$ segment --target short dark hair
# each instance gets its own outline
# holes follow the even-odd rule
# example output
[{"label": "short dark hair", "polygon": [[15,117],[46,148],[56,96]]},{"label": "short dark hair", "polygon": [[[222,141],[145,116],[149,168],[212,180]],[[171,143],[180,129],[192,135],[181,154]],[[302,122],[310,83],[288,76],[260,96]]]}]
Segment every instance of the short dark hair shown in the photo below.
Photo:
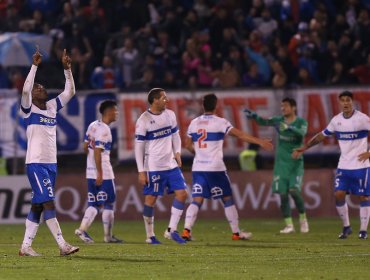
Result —
[{"label": "short dark hair", "polygon": [[353,93],[351,91],[345,90],[347,91],[342,91],[344,92],[340,93],[338,98],[340,99],[340,98],[344,96],[348,96],[349,97],[353,100]]},{"label": "short dark hair", "polygon": [[159,99],[160,97],[160,93],[165,90],[161,88],[154,88],[150,90],[148,94],[148,103],[151,105],[154,101],[154,99]]},{"label": "short dark hair", "polygon": [[99,108],[99,112],[103,115],[106,110],[114,107],[117,106],[117,102],[113,100],[106,100],[101,103]]},{"label": "short dark hair", "polygon": [[282,102],[282,103],[286,102],[290,104],[291,107],[297,107],[297,105],[295,99],[287,97],[283,99]]},{"label": "short dark hair", "polygon": [[211,93],[204,96],[203,97],[203,107],[205,111],[205,112],[209,112],[214,111],[217,105],[218,98],[217,97],[214,93]]}]

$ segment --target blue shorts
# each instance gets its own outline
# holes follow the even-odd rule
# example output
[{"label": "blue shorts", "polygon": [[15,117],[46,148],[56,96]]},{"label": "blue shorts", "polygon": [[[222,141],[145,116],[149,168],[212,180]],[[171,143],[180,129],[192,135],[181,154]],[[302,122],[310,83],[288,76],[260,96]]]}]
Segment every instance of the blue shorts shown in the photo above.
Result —
[{"label": "blue shorts", "polygon": [[162,171],[148,171],[148,185],[144,187],[143,192],[144,195],[163,196],[165,190],[167,187],[167,194],[171,194],[178,190],[186,190],[186,184],[182,173],[179,167],[170,170]]},{"label": "blue shorts", "polygon": [[230,181],[228,175],[226,171],[214,172],[193,171],[192,174],[193,182],[192,193],[192,197],[198,197],[218,199],[219,198],[230,196],[232,195],[232,191]]},{"label": "blue shorts", "polygon": [[55,198],[54,194],[55,190],[55,183],[57,172],[57,164],[30,163],[32,164],[26,164],[26,170],[29,181],[31,185],[32,191],[32,201],[31,199],[32,204],[40,204],[45,202],[54,200]]},{"label": "blue shorts", "polygon": [[349,170],[341,169],[337,169],[335,179],[335,191],[339,190],[344,191],[350,194],[359,195],[370,196],[370,187],[369,180],[368,176],[370,175],[369,168],[362,168],[364,169]]},{"label": "blue shorts", "polygon": [[114,181],[113,179],[103,180],[102,185],[98,187],[97,188],[95,182],[97,181],[94,179],[87,179],[88,185],[88,206],[98,206],[108,204],[112,204],[115,202],[116,198],[116,194]]}]

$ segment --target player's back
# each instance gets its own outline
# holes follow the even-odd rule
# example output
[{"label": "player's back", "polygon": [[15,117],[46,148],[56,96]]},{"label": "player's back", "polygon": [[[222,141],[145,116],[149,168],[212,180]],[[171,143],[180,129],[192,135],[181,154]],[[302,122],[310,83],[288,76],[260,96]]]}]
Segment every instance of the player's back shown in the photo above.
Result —
[{"label": "player's back", "polygon": [[223,161],[223,145],[225,136],[233,126],[226,119],[213,115],[205,114],[194,119],[189,126],[188,131],[188,136],[191,137],[194,144],[195,154],[192,170],[195,171],[225,171],[226,167]]},{"label": "player's back", "polygon": [[154,114],[149,111],[145,111],[139,118],[136,123],[136,129],[135,133],[136,141],[139,142],[146,141],[145,154],[145,167],[150,171],[160,171],[173,169],[178,166],[178,165],[174,158],[172,139],[173,134],[178,133],[177,123],[175,113],[171,110],[166,109],[160,114]]},{"label": "player's back", "polygon": [[100,120],[96,120],[90,124],[86,132],[85,140],[87,139],[89,143],[88,150],[87,163],[86,176],[87,178],[96,179],[96,167],[94,153],[94,148],[100,148],[102,151],[102,157],[101,157],[103,173],[103,179],[114,179],[114,175],[110,160],[110,153],[112,145],[112,135],[109,126]]}]

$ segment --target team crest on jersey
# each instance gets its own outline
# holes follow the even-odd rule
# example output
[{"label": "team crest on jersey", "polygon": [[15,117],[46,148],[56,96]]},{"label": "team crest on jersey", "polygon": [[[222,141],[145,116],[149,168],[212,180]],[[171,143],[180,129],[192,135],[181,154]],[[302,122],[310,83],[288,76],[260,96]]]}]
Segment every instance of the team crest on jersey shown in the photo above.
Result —
[{"label": "team crest on jersey", "polygon": [[153,183],[159,180],[160,180],[160,175],[153,175],[151,178],[151,179]]}]

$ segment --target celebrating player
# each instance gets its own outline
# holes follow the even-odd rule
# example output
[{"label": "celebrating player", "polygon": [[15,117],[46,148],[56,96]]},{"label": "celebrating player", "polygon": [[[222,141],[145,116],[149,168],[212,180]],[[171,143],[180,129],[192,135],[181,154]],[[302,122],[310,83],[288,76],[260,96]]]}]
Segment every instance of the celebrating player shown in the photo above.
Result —
[{"label": "celebrating player", "polygon": [[292,154],[295,148],[302,146],[305,135],[307,131],[307,122],[296,115],[296,101],[291,98],[284,98],[281,103],[281,109],[282,115],[266,119],[262,118],[255,113],[249,110],[245,110],[247,117],[255,120],[259,125],[270,126],[274,126],[278,133],[278,143],[275,156],[273,175],[272,192],[280,194],[281,205],[281,209],[286,225],[284,229],[280,230],[280,233],[286,234],[295,232],[292,218],[291,209],[289,202],[289,196],[292,197],[299,212],[300,232],[305,233],[309,232],[309,228],[304,205],[304,201],[301,194],[301,187],[304,170],[304,165],[303,156],[292,159]]},{"label": "celebrating player", "polygon": [[333,117],[326,129],[319,133],[309,140],[307,144],[295,150],[293,155],[295,158],[300,157],[304,151],[316,145],[325,139],[325,138],[334,134],[338,140],[341,153],[336,173],[335,182],[335,192],[336,208],[343,224],[343,229],[339,236],[340,239],[346,239],[352,232],[348,212],[348,206],[345,199],[347,193],[360,196],[360,229],[358,237],[366,240],[368,236],[367,231],[370,214],[370,180],[368,180],[370,163],[369,162],[370,152],[368,152],[368,133],[370,129],[370,118],[365,114],[353,108],[353,94],[349,91],[344,91],[339,96],[339,102],[342,112]]},{"label": "celebrating player", "polygon": [[64,240],[56,215],[54,200],[55,198],[54,194],[55,182],[57,171],[57,160],[56,127],[57,121],[56,116],[59,110],[62,109],[75,94],[75,87],[73,77],[71,70],[71,60],[64,50],[61,60],[64,68],[64,74],[66,79],[64,91],[55,98],[47,101],[48,94],[45,88],[41,85],[34,82],[37,69],[42,60],[42,56],[38,50],[38,48],[33,56],[33,64],[24,84],[21,100],[21,113],[27,126],[26,132],[28,141],[27,144],[26,165],[27,175],[32,188],[32,194],[31,209],[26,220],[26,228],[23,242],[19,254],[21,256],[40,256],[40,254],[34,251],[31,246],[37,232],[39,226],[41,213],[58,245],[60,250],[60,255],[69,255],[78,251],[79,247],[72,246]]},{"label": "celebrating player", "polygon": [[86,210],[79,229],[75,229],[75,234],[86,243],[93,243],[94,241],[86,231],[90,226],[101,208],[103,208],[102,214],[102,218],[104,233],[104,242],[109,243],[121,243],[123,241],[113,236],[112,232],[114,221],[114,206],[116,195],[113,170],[110,161],[110,152],[112,145],[112,137],[111,130],[109,126],[112,122],[116,121],[118,116],[117,103],[112,100],[106,100],[101,103],[99,110],[102,116],[102,120],[96,120],[90,124],[86,132],[84,145],[84,149],[87,154],[87,161],[86,176],[88,184],[88,207]]},{"label": "celebrating player", "polygon": [[177,124],[176,117],[174,112],[166,108],[168,101],[166,93],[162,88],[152,88],[148,95],[148,101],[150,108],[142,114],[136,122],[135,140],[135,155],[138,171],[138,181],[144,188],[144,206],[143,215],[147,238],[146,242],[150,244],[160,244],[154,233],[154,207],[158,196],[163,196],[166,187],[168,193],[175,193],[175,197],[171,209],[171,216],[168,228],[165,232],[165,238],[171,239],[181,244],[185,243],[177,231],[177,226],[183,212],[185,201],[187,197],[186,184],[180,168],[182,166],[181,155],[181,141]]},{"label": "celebrating player", "polygon": [[270,140],[260,139],[247,134],[232,126],[229,121],[216,115],[217,97],[214,93],[203,96],[203,104],[204,114],[192,120],[188,129],[188,136],[185,144],[187,149],[195,155],[192,167],[192,197],[193,199],[186,212],[185,227],[182,234],[182,238],[186,240],[191,240],[191,230],[196,220],[198,212],[203,202],[204,198],[222,199],[224,206],[225,215],[231,227],[233,240],[243,240],[250,239],[252,235],[250,232],[242,232],[239,228],[239,219],[237,210],[233,200],[231,186],[230,182],[223,159],[223,145],[225,135],[231,135],[245,142],[257,144],[268,151],[274,149]]}]

